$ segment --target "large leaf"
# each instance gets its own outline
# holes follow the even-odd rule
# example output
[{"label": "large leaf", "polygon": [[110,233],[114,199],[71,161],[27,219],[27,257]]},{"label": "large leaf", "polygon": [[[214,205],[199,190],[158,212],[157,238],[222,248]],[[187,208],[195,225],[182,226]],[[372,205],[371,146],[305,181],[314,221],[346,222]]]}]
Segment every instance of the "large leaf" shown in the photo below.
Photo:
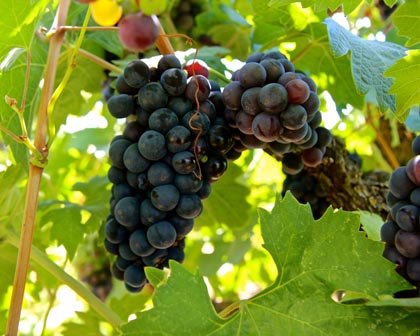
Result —
[{"label": "large leaf", "polygon": [[400,307],[376,307],[363,305],[337,304],[330,296],[337,290],[345,290],[348,295],[356,293],[370,303],[377,302],[382,295],[410,287],[393,269],[393,265],[381,256],[383,244],[367,239],[359,229],[359,216],[353,213],[340,211],[334,212],[330,207],[320,220],[314,221],[309,205],[301,205],[288,192],[284,199],[277,201],[272,212],[261,211],[261,222],[264,247],[270,252],[278,269],[278,276],[273,285],[251,299],[241,301],[228,308],[220,316],[214,311],[203,280],[198,273],[192,274],[175,262],[171,263],[171,274],[167,280],[162,280],[164,272],[148,268],[147,273],[155,287],[155,293],[153,298],[154,308],[137,314],[137,319],[121,326],[124,335],[261,335],[347,335],[350,329],[352,335],[364,335],[370,330],[382,335],[407,335],[417,328],[418,308],[410,311]]},{"label": "large leaf", "polygon": [[[0,12],[3,13],[0,26],[0,124],[17,135],[21,135],[22,133],[19,121],[17,115],[5,102],[4,97],[8,96],[17,100],[20,107],[25,80],[26,70],[28,66],[27,59],[28,52],[30,51],[30,76],[27,85],[26,105],[25,106],[24,117],[28,127],[28,131],[31,131],[30,124],[36,109],[38,97],[36,93],[39,88],[40,79],[41,79],[46,58],[46,51],[47,45],[42,43],[35,38],[35,32],[38,27],[40,17],[49,1],[47,0],[34,1],[22,0],[14,1],[2,1],[0,4]],[[16,163],[27,167],[28,163],[28,152],[25,146],[14,141],[7,136],[4,136],[5,142],[10,146]]]},{"label": "large leaf", "polygon": [[388,91],[392,83],[392,79],[383,76],[384,72],[399,59],[405,55],[405,48],[396,44],[385,42],[365,40],[353,34],[331,19],[327,19],[323,22],[327,23],[329,37],[332,50],[336,56],[343,56],[350,53],[351,61],[351,66],[354,80],[359,93],[365,95],[372,92],[376,99],[379,106],[382,111],[389,109],[394,112],[396,111],[395,100],[395,96],[389,95]]},{"label": "large leaf", "polygon": [[407,50],[407,56],[398,61],[383,74],[386,76],[395,78],[394,82],[389,91],[391,94],[395,94],[396,98],[396,114],[399,119],[403,121],[406,119],[412,106],[420,104],[420,50]]},{"label": "large leaf", "polygon": [[[361,2],[361,0],[335,0],[331,1],[319,0],[302,0],[301,3],[303,7],[311,7],[314,11],[318,13],[324,17],[327,15],[327,9],[333,11],[337,9],[341,6],[343,6],[343,10],[346,14],[350,14]],[[270,1],[265,0],[265,2],[268,2],[268,6],[282,5],[296,2],[292,0],[268,0]]]},{"label": "large leaf", "polygon": [[406,1],[398,7],[393,16],[393,21],[398,30],[398,34],[409,38],[406,43],[407,46],[411,46],[420,42],[420,1]]}]

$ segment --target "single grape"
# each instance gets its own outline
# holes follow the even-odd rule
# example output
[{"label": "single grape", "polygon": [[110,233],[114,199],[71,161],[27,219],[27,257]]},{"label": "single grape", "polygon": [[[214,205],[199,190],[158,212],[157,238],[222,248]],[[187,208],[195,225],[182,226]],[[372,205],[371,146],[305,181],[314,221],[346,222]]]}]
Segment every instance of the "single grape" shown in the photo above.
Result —
[{"label": "single grape", "polygon": [[247,113],[242,110],[241,110],[236,114],[235,121],[236,119],[236,124],[238,128],[242,133],[247,134],[254,134],[252,127],[252,124],[255,116]]},{"label": "single grape", "polygon": [[119,139],[111,143],[108,154],[112,165],[120,169],[125,169],[124,161],[123,159],[124,153],[128,147],[132,144],[129,140],[123,139]]},{"label": "single grape", "polygon": [[143,257],[142,256],[142,261],[144,264],[146,266],[161,267],[162,263],[166,261],[168,254],[168,250],[166,249],[157,249],[154,253],[149,256]]},{"label": "single grape", "polygon": [[238,77],[240,83],[242,87],[246,88],[256,87],[260,87],[264,86],[265,80],[266,82],[267,74],[265,68],[260,64],[256,62],[249,62],[244,64],[244,66],[239,70]]},{"label": "single grape", "polygon": [[281,62],[277,59],[265,59],[260,62],[260,64],[265,68],[267,76],[265,83],[277,83],[280,77],[285,71],[284,67]]},{"label": "single grape", "polygon": [[289,81],[296,79],[301,79],[302,77],[302,75],[293,71],[287,71],[281,75],[278,81],[278,83],[284,86],[286,86]]},{"label": "single grape", "polygon": [[399,229],[395,237],[395,246],[399,253],[404,256],[408,258],[416,258],[420,256],[420,232],[407,232]]},{"label": "single grape", "polygon": [[121,74],[116,78],[115,83],[115,89],[121,94],[134,95],[138,94],[139,89],[134,87],[131,87],[126,81],[123,74]]},{"label": "single grape", "polygon": [[183,151],[175,153],[172,159],[172,165],[175,171],[179,174],[188,174],[193,172],[196,166],[196,162],[194,154],[188,151]]},{"label": "single grape", "polygon": [[129,241],[129,245],[134,254],[138,256],[142,257],[150,255],[155,252],[155,248],[151,246],[147,239],[146,235],[146,231],[143,229],[138,229],[134,231],[130,234]]},{"label": "single grape", "polygon": [[386,244],[390,246],[394,246],[395,238],[396,233],[400,230],[400,228],[397,224],[397,223],[391,220],[382,224],[380,232],[381,237],[381,241],[385,242]]},{"label": "single grape", "polygon": [[140,154],[137,143],[132,143],[125,151],[123,157],[124,166],[126,167],[128,171],[135,173],[139,173],[143,172],[149,167],[150,163],[150,161],[145,158]]},{"label": "single grape", "polygon": [[288,99],[289,103],[296,104],[302,104],[306,102],[310,95],[310,90],[309,86],[306,82],[301,79],[293,79],[287,83],[285,87],[287,91],[288,95]]},{"label": "single grape", "polygon": [[124,282],[130,286],[137,288],[143,288],[147,281],[147,280],[143,267],[135,264],[128,266],[127,268],[124,272]]},{"label": "single grape", "polygon": [[199,101],[199,102],[204,101],[209,97],[210,91],[210,84],[207,78],[201,75],[195,75],[197,76],[189,77],[187,81],[187,85],[184,93],[187,98],[194,102]]},{"label": "single grape", "polygon": [[310,167],[315,167],[319,165],[322,161],[323,157],[323,153],[322,152],[319,148],[313,147],[309,148],[302,151],[302,155],[301,158],[304,165]]},{"label": "single grape", "polygon": [[204,177],[211,182],[214,182],[218,180],[225,172],[227,168],[227,162],[226,158],[222,155],[212,155],[208,157],[206,162],[201,166],[203,173]]},{"label": "single grape", "polygon": [[276,140],[283,131],[283,128],[277,115],[275,115],[263,112],[255,116],[252,122],[252,131],[256,138],[264,142],[271,142]]},{"label": "single grape", "polygon": [[259,93],[258,100],[261,108],[265,112],[272,114],[277,114],[284,110],[288,103],[287,92],[284,86],[280,84],[276,83],[270,83],[261,88]]},{"label": "single grape", "polygon": [[150,197],[152,204],[158,209],[162,211],[169,211],[173,209],[177,206],[180,196],[178,189],[172,184],[168,184],[164,185],[160,185],[153,188],[151,192]]},{"label": "single grape", "polygon": [[416,136],[412,142],[412,149],[413,153],[417,156],[418,155],[420,155],[420,136]]},{"label": "single grape", "polygon": [[167,70],[172,68],[181,69],[182,66],[180,61],[179,60],[176,56],[171,54],[166,54],[168,55],[163,55],[159,60],[157,66],[157,72],[161,75]]},{"label": "single grape", "polygon": [[133,253],[129,245],[128,241],[126,241],[119,244],[119,255],[123,258],[128,261],[132,261],[132,262],[136,261],[139,257]]},{"label": "single grape", "polygon": [[261,88],[259,87],[254,87],[248,89],[244,91],[241,97],[241,106],[244,112],[245,112],[250,115],[254,116],[261,112],[261,108],[259,104],[259,95]]},{"label": "single grape", "polygon": [[148,228],[147,233],[147,239],[152,246],[157,249],[166,249],[173,245],[176,240],[176,236],[177,234],[175,229],[172,224],[168,221],[161,221],[154,224]]},{"label": "single grape", "polygon": [[153,161],[157,161],[161,159],[165,156],[167,152],[166,143],[165,137],[159,132],[153,130],[149,130],[142,134],[139,140],[138,144],[138,148],[141,155],[147,159]]},{"label": "single grape", "polygon": [[193,106],[191,100],[183,96],[178,96],[176,97],[170,96],[167,105],[167,107],[176,113],[179,119],[181,119],[185,114],[193,109]]},{"label": "single grape", "polygon": [[108,171],[107,176],[109,181],[114,184],[118,184],[126,182],[126,173],[125,169],[122,169],[115,166],[111,166]]},{"label": "single grape", "polygon": [[168,101],[168,96],[166,92],[160,83],[156,82],[150,82],[140,89],[137,99],[139,104],[141,108],[149,112],[151,112],[157,109],[165,107]]},{"label": "single grape", "polygon": [[113,96],[108,100],[107,105],[108,109],[111,115],[116,118],[125,118],[127,117],[134,112],[134,104],[133,99],[130,95],[124,94],[121,94]]},{"label": "single grape", "polygon": [[413,259],[408,259],[407,264],[407,274],[410,279],[417,282],[420,281],[420,258],[417,258]]},{"label": "single grape", "polygon": [[209,149],[216,153],[225,154],[232,148],[233,144],[233,140],[230,129],[224,125],[219,125],[215,124],[217,125],[212,126],[207,134],[207,140]]},{"label": "single grape", "polygon": [[178,116],[171,110],[167,108],[160,108],[151,113],[148,122],[150,130],[151,129],[159,132],[165,134],[171,129],[179,124]]},{"label": "single grape", "polygon": [[120,199],[115,206],[114,214],[117,221],[123,226],[131,228],[136,226],[140,224],[140,205],[139,200],[135,197],[125,197]]},{"label": "single grape", "polygon": [[289,129],[294,130],[299,129],[303,127],[307,121],[307,113],[305,109],[300,105],[292,104],[288,104],[286,109],[279,114],[279,118],[283,126]]},{"label": "single grape", "polygon": [[224,103],[225,103],[226,107],[227,108],[233,110],[239,110],[241,107],[241,98],[244,91],[244,89],[241,85],[239,81],[233,81],[224,87],[222,94]]},{"label": "single grape", "polygon": [[184,71],[180,69],[176,68],[171,68],[164,71],[160,78],[160,82],[167,93],[171,96],[177,96],[182,94],[186,88],[187,84],[187,77]]},{"label": "single grape", "polygon": [[405,231],[415,231],[418,227],[418,223],[420,210],[417,206],[413,205],[409,204],[411,205],[405,205],[400,208],[399,209],[396,214],[396,219],[395,217],[396,222],[401,229]]},{"label": "single grape", "polygon": [[308,98],[302,105],[305,109],[307,111],[308,117],[313,115],[319,110],[320,106],[320,101],[318,96],[313,92],[311,90]]},{"label": "single grape", "polygon": [[123,132],[123,137],[129,140],[134,143],[134,142],[138,142],[139,139],[141,135],[145,132],[146,128],[138,122],[136,121],[131,121],[127,123]]},{"label": "single grape", "polygon": [[304,165],[299,155],[291,152],[292,153],[287,153],[283,156],[282,163],[282,169],[285,174],[294,175],[295,175],[302,171]]},{"label": "single grape", "polygon": [[292,142],[297,143],[304,139],[306,135],[310,128],[306,122],[301,128],[293,130],[286,128],[284,128],[282,133],[279,136],[279,137],[278,141],[287,143],[288,142]]},{"label": "single grape", "polygon": [[410,194],[417,186],[408,178],[406,166],[401,166],[393,171],[390,177],[389,186],[390,190],[394,196],[400,199],[404,199],[408,198]]},{"label": "single grape", "polygon": [[203,206],[200,198],[195,194],[184,194],[180,196],[179,202],[176,208],[175,209],[175,213],[182,218],[189,219],[193,219],[198,217],[201,213],[203,209]]},{"label": "single grape", "polygon": [[181,125],[175,126],[166,133],[166,141],[167,147],[169,152],[174,153],[184,151],[190,147],[191,143],[191,133],[188,128]]},{"label": "single grape", "polygon": [[104,247],[106,251],[113,255],[118,255],[118,245],[120,244],[116,244],[112,243],[106,239],[104,241]]},{"label": "single grape", "polygon": [[126,228],[122,226],[113,218],[111,218],[106,222],[105,227],[105,236],[107,240],[111,243],[116,244],[118,244],[124,241],[128,236],[128,232]]},{"label": "single grape", "polygon": [[[113,0],[99,0],[95,1],[89,1],[91,2],[90,6],[93,20],[99,25],[104,26],[113,26],[120,21],[123,14],[123,10],[121,6],[117,2]],[[85,0],[83,1],[87,1],[89,0]]]},{"label": "single grape", "polygon": [[[420,187],[419,187],[415,189],[410,193],[410,198],[409,196],[410,201],[412,204],[417,206],[420,207]],[[392,205],[388,203],[388,199],[387,201],[388,205]],[[390,194],[392,195],[391,192]]]},{"label": "single grape", "polygon": [[198,178],[192,173],[188,174],[177,174],[175,177],[174,183],[180,193],[186,194],[190,194],[195,193],[200,190],[203,184],[203,180]]},{"label": "single grape", "polygon": [[119,21],[118,26],[119,27],[118,34],[120,40],[123,46],[129,50],[135,52],[141,52],[151,47],[155,42],[159,34],[159,25],[157,17],[153,15],[149,16],[145,15],[141,12],[131,13],[127,14]]},{"label": "single grape", "polygon": [[187,71],[187,76],[190,77],[196,75],[201,75],[207,78],[209,77],[209,72],[207,64],[203,61],[194,59],[195,60],[190,60],[184,65],[183,69]]},{"label": "single grape", "polygon": [[150,70],[148,65],[144,62],[140,60],[132,60],[125,66],[123,74],[126,83],[131,87],[138,88],[138,89],[142,87],[147,84],[150,78]]},{"label": "single grape", "polygon": [[149,168],[147,172],[147,177],[150,183],[154,186],[156,186],[164,184],[169,184],[173,182],[175,178],[175,174],[176,175],[174,170],[171,166],[166,163],[158,161],[158,162],[153,163]]},{"label": "single grape", "polygon": [[148,226],[149,226],[155,223],[164,219],[165,219],[167,213],[168,212],[157,209],[153,204],[150,199],[146,199],[142,201],[140,208],[140,218],[143,225]]},{"label": "single grape", "polygon": [[406,167],[406,172],[408,177],[412,182],[418,186],[420,186],[420,155],[417,155],[409,160]]}]

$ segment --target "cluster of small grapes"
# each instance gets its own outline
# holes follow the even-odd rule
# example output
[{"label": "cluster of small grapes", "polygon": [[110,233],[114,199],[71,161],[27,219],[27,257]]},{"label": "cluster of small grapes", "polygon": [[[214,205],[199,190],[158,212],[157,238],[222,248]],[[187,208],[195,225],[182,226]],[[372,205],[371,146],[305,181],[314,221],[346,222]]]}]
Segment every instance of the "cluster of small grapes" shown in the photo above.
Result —
[{"label": "cluster of small grapes", "polygon": [[188,0],[186,1],[179,1],[177,5],[172,9],[171,14],[173,20],[175,25],[181,32],[191,36],[191,32],[195,25],[195,17],[203,11],[203,8],[206,2],[201,0]]},{"label": "cluster of small grapes", "polygon": [[286,174],[286,178],[283,184],[282,196],[284,196],[287,191],[290,191],[295,198],[301,203],[304,204],[309,203],[312,211],[313,217],[316,219],[320,219],[326,210],[330,205],[326,198],[328,196],[326,191],[324,191],[318,180],[315,176],[309,174],[307,170],[303,169],[302,171],[297,174]]},{"label": "cluster of small grapes", "polygon": [[166,55],[161,57],[156,67],[150,67],[142,60],[132,60],[115,82],[117,94],[109,98],[107,105],[111,116],[128,119],[123,133],[114,137],[109,147],[110,168],[107,175],[112,184],[111,211],[105,225],[105,248],[112,254],[117,256],[111,267],[113,275],[124,282],[127,289],[132,292],[139,292],[147,282],[144,270],[145,265],[160,268],[167,267],[170,259],[182,262],[184,257],[185,236],[193,229],[194,220],[203,212],[202,200],[207,198],[211,191],[211,184],[219,179],[227,169],[227,155],[233,144],[230,129],[224,120],[220,89],[203,75],[191,75],[192,65],[183,69],[180,62],[174,55]]},{"label": "cluster of small grapes", "polygon": [[389,180],[389,186],[390,190],[387,197],[387,203],[391,209],[386,222],[381,226],[381,238],[385,245],[383,256],[393,262],[397,265],[396,269],[398,273],[417,286],[420,284],[420,136],[417,136],[412,143],[412,148],[415,156],[410,159],[406,166],[402,166],[393,171]]},{"label": "cluster of small grapes", "polygon": [[262,148],[267,152],[282,161],[285,172],[289,174],[297,174],[304,166],[315,167],[321,163],[326,148],[332,140],[332,136],[329,130],[320,126],[322,119],[319,109],[320,103],[317,93],[317,87],[314,81],[303,73],[296,70],[293,63],[278,51],[264,53],[258,52],[248,57],[244,66],[234,73],[232,80],[223,90],[223,98],[226,106],[225,117],[230,127],[236,128],[234,149],[239,152],[248,149]]}]

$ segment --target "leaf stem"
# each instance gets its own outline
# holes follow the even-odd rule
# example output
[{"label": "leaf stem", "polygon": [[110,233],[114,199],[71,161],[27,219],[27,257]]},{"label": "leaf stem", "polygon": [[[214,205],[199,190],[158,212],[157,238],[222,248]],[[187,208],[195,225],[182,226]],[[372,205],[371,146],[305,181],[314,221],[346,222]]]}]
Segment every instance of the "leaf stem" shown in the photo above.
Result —
[{"label": "leaf stem", "polygon": [[109,62],[108,62],[101,58],[81,48],[79,50],[79,55],[85,58],[90,60],[108,70],[117,74],[119,74],[123,73],[123,70]]},{"label": "leaf stem", "polygon": [[214,69],[209,67],[208,70],[210,71],[208,72],[212,74],[227,84],[228,84],[232,81],[229,79],[221,73]]},{"label": "leaf stem", "polygon": [[[85,286],[79,281],[68,274],[60,267],[48,258],[48,256],[36,247],[33,245],[31,257],[32,261],[37,264],[61,282],[70,288],[88,303],[89,307],[92,309],[106,321],[111,324],[114,328],[118,328],[124,321],[112,310],[98,298]],[[12,246],[18,247],[18,238],[12,235],[10,235],[6,240]]]},{"label": "leaf stem", "polygon": [[[31,162],[29,168],[29,173],[22,226],[15,272],[11,299],[6,331],[6,336],[14,336],[18,334],[18,329],[29,263],[31,253],[32,241],[35,223],[40,185],[43,168]],[[49,48],[44,81],[38,113],[37,125],[34,143],[35,148],[46,158],[48,153],[48,149],[46,145],[46,139],[48,131],[48,104],[53,91],[54,83],[61,46],[63,39],[63,32],[52,35]],[[59,3],[56,15],[52,26],[56,28],[64,25],[70,4],[70,0],[62,0]]]}]

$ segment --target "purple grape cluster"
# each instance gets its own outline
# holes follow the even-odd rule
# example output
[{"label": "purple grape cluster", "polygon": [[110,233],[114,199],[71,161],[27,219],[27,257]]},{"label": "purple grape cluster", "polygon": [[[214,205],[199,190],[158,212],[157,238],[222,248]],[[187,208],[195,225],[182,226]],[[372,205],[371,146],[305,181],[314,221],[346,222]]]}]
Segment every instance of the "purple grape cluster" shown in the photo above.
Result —
[{"label": "purple grape cluster", "polygon": [[161,57],[156,67],[150,67],[141,60],[134,60],[127,64],[122,75],[115,80],[116,93],[107,100],[109,113],[116,118],[128,118],[123,133],[114,137],[109,148],[110,167],[108,173],[109,180],[112,184],[112,195],[110,201],[110,213],[105,224],[105,249],[115,256],[111,269],[114,276],[125,283],[127,291],[140,292],[147,282],[144,270],[145,265],[160,268],[167,267],[170,259],[180,262],[184,260],[185,237],[193,229],[194,221],[203,211],[202,200],[210,195],[212,183],[218,180],[227,169],[227,154],[233,145],[231,132],[223,117],[225,109],[221,103],[221,92],[203,75],[188,77],[179,60],[173,54]]},{"label": "purple grape cluster", "polygon": [[332,139],[330,131],[320,126],[322,119],[319,109],[320,101],[317,95],[317,87],[315,83],[310,77],[295,69],[294,64],[278,51],[264,53],[260,52],[252,54],[241,68],[233,74],[232,82],[223,89],[223,99],[226,107],[225,112],[225,118],[229,126],[236,129],[234,149],[238,152],[248,149],[262,148],[267,152],[282,161],[285,172],[289,174],[296,174],[305,166],[314,167],[320,164],[326,149]]},{"label": "purple grape cluster", "polygon": [[390,177],[389,184],[390,189],[387,198],[387,203],[391,209],[386,222],[381,226],[381,238],[385,245],[383,256],[396,264],[396,271],[417,287],[420,283],[420,136],[417,136],[412,143],[412,147],[414,155],[408,162],[406,166],[402,166],[393,171]]}]

